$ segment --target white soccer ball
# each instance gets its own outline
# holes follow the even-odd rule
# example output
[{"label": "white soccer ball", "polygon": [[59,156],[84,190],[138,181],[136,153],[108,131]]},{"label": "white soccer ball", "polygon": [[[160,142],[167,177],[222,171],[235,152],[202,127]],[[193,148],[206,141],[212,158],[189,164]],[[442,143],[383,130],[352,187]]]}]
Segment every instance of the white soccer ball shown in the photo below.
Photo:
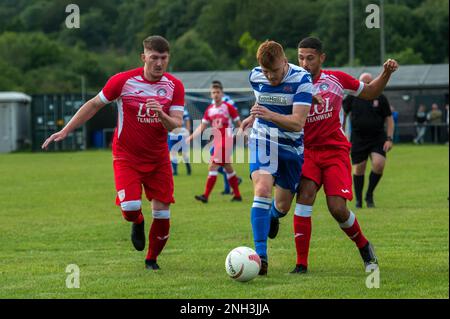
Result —
[{"label": "white soccer ball", "polygon": [[252,249],[248,247],[237,247],[230,252],[226,258],[225,263],[225,268],[228,275],[233,279],[242,282],[250,281],[257,276],[260,270],[261,264],[260,258],[256,252]]}]

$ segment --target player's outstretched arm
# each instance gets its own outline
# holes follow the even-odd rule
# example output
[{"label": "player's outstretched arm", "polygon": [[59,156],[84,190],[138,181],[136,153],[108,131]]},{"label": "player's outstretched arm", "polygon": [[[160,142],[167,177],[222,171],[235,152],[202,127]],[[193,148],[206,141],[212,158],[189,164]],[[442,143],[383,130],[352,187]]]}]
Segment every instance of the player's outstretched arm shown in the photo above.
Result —
[{"label": "player's outstretched arm", "polygon": [[204,131],[208,126],[207,124],[202,122],[190,136],[186,139],[186,143],[189,143]]},{"label": "player's outstretched arm", "polygon": [[387,84],[390,78],[391,74],[397,70],[399,66],[396,60],[388,59],[384,64],[382,73],[368,84],[366,84],[358,97],[363,99],[370,100],[377,98],[383,91]]},{"label": "player's outstretched arm", "polygon": [[102,101],[98,95],[97,96],[86,102],[77,112],[62,130],[50,136],[42,145],[42,149],[47,149],[49,144],[52,142],[56,142],[64,140],[67,136],[70,133],[82,125],[95,115],[105,104]]}]

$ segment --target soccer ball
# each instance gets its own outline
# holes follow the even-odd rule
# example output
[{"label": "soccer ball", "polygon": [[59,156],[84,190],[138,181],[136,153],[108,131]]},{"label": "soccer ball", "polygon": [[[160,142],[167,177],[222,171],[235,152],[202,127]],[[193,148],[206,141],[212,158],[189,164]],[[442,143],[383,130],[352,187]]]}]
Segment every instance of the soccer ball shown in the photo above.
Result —
[{"label": "soccer ball", "polygon": [[248,247],[237,247],[230,252],[226,258],[225,263],[225,268],[228,275],[233,279],[242,282],[246,282],[251,280],[257,276],[260,270],[261,264],[260,258],[256,252],[252,249]]}]

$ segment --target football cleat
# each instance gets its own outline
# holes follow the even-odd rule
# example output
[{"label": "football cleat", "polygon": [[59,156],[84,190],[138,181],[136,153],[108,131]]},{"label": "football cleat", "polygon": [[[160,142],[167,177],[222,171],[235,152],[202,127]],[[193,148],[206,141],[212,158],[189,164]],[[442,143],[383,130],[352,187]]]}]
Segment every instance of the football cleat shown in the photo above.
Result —
[{"label": "football cleat", "polygon": [[270,223],[270,227],[268,235],[269,238],[273,239],[277,236],[279,229],[279,218],[276,218],[272,217]]},{"label": "football cleat", "polygon": [[299,264],[289,273],[294,274],[303,274],[307,273],[307,266],[306,266]]},{"label": "football cleat", "polygon": [[369,269],[369,270],[373,270],[375,264],[375,268],[378,267],[378,260],[374,250],[373,246],[369,241],[365,246],[359,249],[361,257],[362,257],[366,271]]},{"label": "football cleat", "polygon": [[239,196],[234,196],[231,200],[231,202],[236,202],[234,201],[238,202],[242,202],[242,197],[241,196],[237,197]]},{"label": "football cleat", "polygon": [[155,270],[160,270],[160,268],[158,264],[157,265],[156,260],[152,260],[146,259],[145,262],[145,267],[146,269]]},{"label": "football cleat", "polygon": [[355,206],[357,208],[362,208],[362,202],[357,200]]},{"label": "football cleat", "polygon": [[261,265],[260,270],[258,274],[258,275],[263,276],[267,275],[268,269],[268,263],[266,258],[260,256],[261,261]]},{"label": "football cleat", "polygon": [[197,195],[196,194],[195,199],[204,203],[207,203],[208,201],[208,199],[203,195]]},{"label": "football cleat", "polygon": [[137,224],[133,223],[132,226],[131,238],[133,245],[136,250],[140,251],[144,250],[146,238],[145,237],[145,232],[144,221],[141,222],[143,223]]},{"label": "football cleat", "polygon": [[375,208],[375,205],[373,199],[373,195],[366,195],[365,199],[367,207],[370,208]]}]

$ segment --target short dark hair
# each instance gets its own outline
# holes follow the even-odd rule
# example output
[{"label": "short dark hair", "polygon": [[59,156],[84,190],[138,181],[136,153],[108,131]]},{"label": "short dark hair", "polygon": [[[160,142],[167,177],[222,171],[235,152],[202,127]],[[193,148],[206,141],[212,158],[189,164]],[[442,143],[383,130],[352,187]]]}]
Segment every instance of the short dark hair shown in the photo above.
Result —
[{"label": "short dark hair", "polygon": [[170,53],[170,47],[169,43],[165,38],[161,36],[156,35],[154,36],[150,36],[146,38],[143,42],[143,45],[144,49],[158,51],[156,52],[162,53],[166,53],[164,52]]},{"label": "short dark hair", "polygon": [[324,52],[323,51],[323,46],[322,42],[319,38],[313,37],[308,37],[301,40],[298,45],[298,48],[309,48],[314,49],[320,53]]},{"label": "short dark hair", "polygon": [[213,81],[211,86],[211,90],[214,89],[218,89],[223,92],[223,88],[220,82],[219,83],[215,83],[215,81]]},{"label": "short dark hair", "polygon": [[223,86],[221,82],[222,81],[217,80],[213,80],[211,83],[212,87],[215,85],[220,86],[220,87],[223,91]]}]

